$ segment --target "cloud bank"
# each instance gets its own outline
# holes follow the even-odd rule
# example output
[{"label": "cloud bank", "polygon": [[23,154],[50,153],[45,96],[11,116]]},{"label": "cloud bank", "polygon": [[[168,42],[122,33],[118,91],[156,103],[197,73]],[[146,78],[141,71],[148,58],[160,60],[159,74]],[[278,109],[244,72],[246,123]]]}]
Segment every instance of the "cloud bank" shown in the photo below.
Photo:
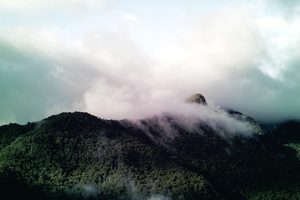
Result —
[{"label": "cloud bank", "polygon": [[[58,112],[75,110],[86,111],[101,117],[117,119],[130,118],[142,118],[164,112],[176,111],[186,97],[195,92],[202,92],[207,99],[225,107],[230,107],[249,114],[260,120],[267,121],[282,120],[292,118],[300,119],[300,76],[298,72],[300,63],[300,20],[298,4],[281,5],[265,0],[254,3],[226,7],[220,11],[188,16],[186,20],[194,21],[174,43],[176,51],[170,46],[162,46],[160,56],[151,56],[126,28],[121,28],[116,31],[109,31],[101,29],[90,29],[74,33],[59,29],[45,26],[16,26],[1,30],[0,45],[0,123],[34,121]],[[0,1],[0,9],[25,9],[25,6],[10,0],[11,3]],[[127,14],[126,18],[137,21],[132,16]],[[153,33],[161,31],[153,28]],[[144,22],[139,19],[139,25]],[[159,46],[158,41],[152,41]],[[99,1],[93,0],[92,4]]]}]

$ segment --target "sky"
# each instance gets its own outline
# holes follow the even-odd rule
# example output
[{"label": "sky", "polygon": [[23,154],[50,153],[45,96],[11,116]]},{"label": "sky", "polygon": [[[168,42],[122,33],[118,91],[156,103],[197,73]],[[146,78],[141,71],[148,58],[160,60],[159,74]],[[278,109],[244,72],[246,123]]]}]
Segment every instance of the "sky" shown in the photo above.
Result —
[{"label": "sky", "polygon": [[81,111],[88,112],[102,118],[113,119],[136,119],[164,112],[171,112],[177,109],[188,95],[200,92],[206,97],[209,103],[241,111],[250,115],[258,120],[268,122],[300,118],[300,0],[237,0],[219,1],[165,0],[161,1],[129,0],[125,1],[117,0],[0,0],[0,124],[13,122],[22,123],[40,120],[50,115],[62,112]]}]

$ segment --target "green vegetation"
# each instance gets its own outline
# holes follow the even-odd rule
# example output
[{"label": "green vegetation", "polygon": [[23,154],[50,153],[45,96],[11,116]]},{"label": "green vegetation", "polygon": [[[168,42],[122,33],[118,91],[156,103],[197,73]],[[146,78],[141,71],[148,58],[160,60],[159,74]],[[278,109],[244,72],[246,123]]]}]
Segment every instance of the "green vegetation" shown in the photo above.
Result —
[{"label": "green vegetation", "polygon": [[103,120],[86,113],[63,113],[49,118],[37,123],[30,123],[24,126],[13,124],[0,127],[0,186],[2,194],[9,195],[11,200],[16,193],[34,199],[148,199],[152,196],[159,195],[173,199],[202,199],[206,200],[233,199],[269,200],[280,199],[300,199],[300,165],[299,156],[300,144],[297,139],[297,126],[292,135],[284,134],[287,129],[283,126],[277,129],[281,132],[264,135],[256,135],[250,138],[239,137],[223,138],[208,127],[203,126],[204,134],[194,134],[180,129],[180,135],[162,145],[155,140],[157,136],[154,132],[151,138],[139,129],[123,121]]}]

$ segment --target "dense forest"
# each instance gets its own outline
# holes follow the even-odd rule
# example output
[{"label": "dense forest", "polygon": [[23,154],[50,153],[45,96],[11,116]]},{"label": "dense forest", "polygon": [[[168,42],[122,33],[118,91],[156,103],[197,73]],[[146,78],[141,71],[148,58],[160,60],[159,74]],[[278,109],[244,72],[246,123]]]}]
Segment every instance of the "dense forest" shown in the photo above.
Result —
[{"label": "dense forest", "polygon": [[[279,200],[286,199],[293,200],[300,199],[300,123],[296,121],[290,121],[274,125],[261,125],[262,133],[255,133],[251,136],[235,135],[228,137],[224,137],[215,130],[205,124],[199,124],[201,135],[179,127],[170,115],[162,118],[169,123],[177,132],[176,136],[164,138],[160,131],[165,131],[160,126],[159,120],[154,118],[140,121],[144,128],[126,120],[118,121],[100,119],[87,113],[74,112],[76,113],[64,113],[50,117],[41,121],[24,125],[12,124],[5,125],[0,127],[0,182],[1,198],[14,199],[108,199],[136,200],[140,199],[159,200],[175,199],[184,200],[202,199],[207,200],[245,200]],[[229,113],[236,116],[240,113]],[[148,127],[146,134],[144,127]]]}]

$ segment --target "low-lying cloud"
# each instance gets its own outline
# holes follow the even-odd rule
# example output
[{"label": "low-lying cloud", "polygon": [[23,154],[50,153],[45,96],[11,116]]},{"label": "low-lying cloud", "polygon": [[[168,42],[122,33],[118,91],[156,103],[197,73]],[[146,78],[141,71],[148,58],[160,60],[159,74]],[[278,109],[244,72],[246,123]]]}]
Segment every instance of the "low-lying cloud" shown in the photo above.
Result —
[{"label": "low-lying cloud", "polygon": [[249,116],[241,115],[236,116],[214,105],[207,105],[179,104],[176,111],[171,109],[169,113],[165,113],[141,120],[133,121],[129,121],[128,124],[131,124],[146,134],[155,142],[162,145],[167,145],[167,143],[177,137],[180,137],[183,131],[193,134],[204,135],[211,132],[206,129],[210,129],[225,139],[229,139],[236,136],[250,137],[254,134],[260,134],[260,127],[256,123],[246,118]]},{"label": "low-lying cloud", "polygon": [[[216,13],[211,13],[204,17],[199,14],[197,22],[182,35],[182,39],[175,42],[180,51],[173,52],[168,46],[161,49],[161,57],[155,58],[145,52],[126,30],[120,29],[119,33],[100,30],[90,30],[80,34],[73,34],[69,35],[60,30],[23,27],[2,31],[0,46],[0,111],[0,122],[24,122],[36,120],[58,112],[75,110],[86,111],[101,117],[117,119],[128,118],[133,119],[142,118],[163,112],[176,111],[185,98],[192,93],[201,92],[210,100],[221,106],[230,107],[249,114],[260,120],[269,121],[293,118],[299,118],[300,102],[300,77],[298,70],[300,62],[299,58],[300,30],[299,26],[300,18],[294,5],[292,14],[288,15],[283,11],[276,11],[276,14],[263,15],[270,3],[264,1],[265,5],[260,7],[262,11],[258,9],[257,4],[228,8]],[[164,55],[171,55],[177,62],[170,62],[171,58]]]}]

